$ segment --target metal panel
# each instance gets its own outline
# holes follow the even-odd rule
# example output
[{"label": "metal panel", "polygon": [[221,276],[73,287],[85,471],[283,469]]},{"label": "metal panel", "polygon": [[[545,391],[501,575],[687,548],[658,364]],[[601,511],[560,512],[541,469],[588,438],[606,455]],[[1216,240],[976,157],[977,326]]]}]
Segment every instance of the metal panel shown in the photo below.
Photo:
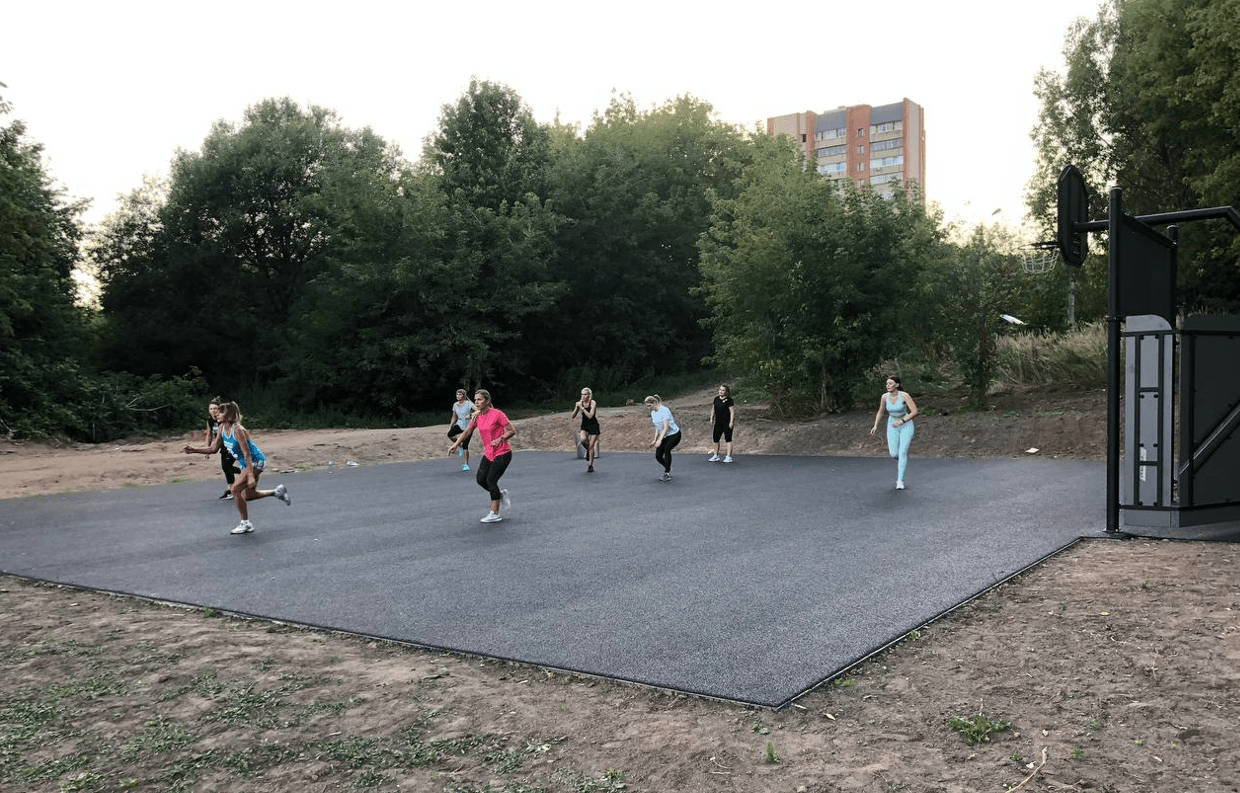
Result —
[{"label": "metal panel", "polygon": [[1127,317],[1125,333],[1125,452],[1121,463],[1122,507],[1172,508],[1173,442],[1173,380],[1175,341],[1174,332],[1166,320],[1157,315]]},{"label": "metal panel", "polygon": [[1181,429],[1180,498],[1183,508],[1197,508],[1240,503],[1240,479],[1236,476],[1240,461],[1240,369],[1235,365],[1240,359],[1240,317],[1193,315],[1184,319],[1183,338]]}]

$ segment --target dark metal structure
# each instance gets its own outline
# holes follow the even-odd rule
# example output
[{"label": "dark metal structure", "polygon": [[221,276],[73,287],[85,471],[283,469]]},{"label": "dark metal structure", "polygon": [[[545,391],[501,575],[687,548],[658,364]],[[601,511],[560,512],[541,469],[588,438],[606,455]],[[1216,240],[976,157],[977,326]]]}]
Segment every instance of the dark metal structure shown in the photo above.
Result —
[{"label": "dark metal structure", "polygon": [[[1240,458],[1240,371],[1240,317],[1187,316],[1176,330],[1175,292],[1179,223],[1224,218],[1240,231],[1240,215],[1232,206],[1135,216],[1124,214],[1120,187],[1110,190],[1107,220],[1089,221],[1088,195],[1082,174],[1073,166],[1066,166],[1058,179],[1057,244],[1066,263],[1079,266],[1086,256],[1088,232],[1108,232],[1108,367],[1107,532],[1119,533],[1121,514],[1128,525],[1173,527],[1240,519],[1240,479],[1232,473]],[[1125,345],[1124,432],[1128,455],[1122,455],[1120,427],[1121,339]],[[1178,417],[1175,375],[1177,349],[1179,353]],[[1158,233],[1154,226],[1169,226],[1167,235]],[[1177,431],[1179,462],[1175,460]]]}]

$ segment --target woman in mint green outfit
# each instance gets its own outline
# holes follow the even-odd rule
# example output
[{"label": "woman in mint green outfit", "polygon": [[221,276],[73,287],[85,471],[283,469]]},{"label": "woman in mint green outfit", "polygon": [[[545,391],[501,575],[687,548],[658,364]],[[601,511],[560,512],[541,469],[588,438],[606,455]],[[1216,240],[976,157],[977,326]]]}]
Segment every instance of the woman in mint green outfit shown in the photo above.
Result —
[{"label": "woman in mint green outfit", "polygon": [[901,389],[902,384],[898,377],[891,376],[886,379],[886,391],[881,399],[870,435],[876,434],[882,417],[887,414],[887,437],[890,456],[898,459],[896,490],[905,490],[904,480],[909,448],[914,435],[913,419],[919,412],[915,402],[912,397]]}]

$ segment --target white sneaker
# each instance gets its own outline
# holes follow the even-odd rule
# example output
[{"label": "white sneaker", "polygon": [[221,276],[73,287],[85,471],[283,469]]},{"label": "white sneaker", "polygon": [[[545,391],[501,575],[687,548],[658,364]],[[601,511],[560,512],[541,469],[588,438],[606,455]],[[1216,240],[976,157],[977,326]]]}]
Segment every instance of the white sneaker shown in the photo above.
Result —
[{"label": "white sneaker", "polygon": [[672,476],[670,472],[665,472],[660,477],[659,481],[664,482],[668,482],[672,480]]},{"label": "white sneaker", "polygon": [[489,512],[487,516],[483,517],[479,522],[486,523],[490,523],[499,522],[502,520],[501,516],[497,513],[493,512]]},{"label": "white sneaker", "polygon": [[511,509],[511,502],[508,494],[508,490],[504,489],[505,490],[501,490],[502,502],[504,509]]},{"label": "white sneaker", "polygon": [[732,463],[733,461],[730,455],[724,457],[723,462],[724,463]]},{"label": "white sneaker", "polygon": [[274,496],[286,504],[291,506],[291,497],[288,493],[285,484],[278,484],[274,491]]},{"label": "white sneaker", "polygon": [[904,490],[905,486],[903,480],[897,480],[896,485],[896,489],[899,490]]},{"label": "white sneaker", "polygon": [[712,462],[716,462],[720,461],[721,458],[716,454],[712,454],[707,461]]},{"label": "white sneaker", "polygon": [[229,533],[236,535],[253,532],[254,528],[249,520],[244,520]]},{"label": "white sneaker", "polygon": [[462,465],[462,472],[468,472],[471,470],[470,466],[466,463]]}]

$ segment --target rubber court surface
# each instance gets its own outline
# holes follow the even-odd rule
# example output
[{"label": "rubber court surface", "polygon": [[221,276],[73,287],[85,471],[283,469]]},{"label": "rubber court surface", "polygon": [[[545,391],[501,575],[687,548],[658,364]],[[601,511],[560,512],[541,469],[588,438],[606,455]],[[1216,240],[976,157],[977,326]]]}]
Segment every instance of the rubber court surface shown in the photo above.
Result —
[{"label": "rubber court surface", "polygon": [[252,615],[612,678],[768,707],[780,707],[888,643],[1084,536],[1101,536],[1105,525],[1105,463],[1088,461],[911,459],[905,491],[894,491],[895,462],[884,458],[740,456],[732,466],[706,462],[705,455],[677,454],[672,483],[657,482],[661,470],[647,453],[604,453],[591,475],[572,453],[518,452],[503,482],[514,502],[500,524],[481,524],[489,497],[453,459],[262,477],[264,486],[288,485],[292,507],[270,498],[250,505],[254,534],[231,536],[238,515],[215,481],[0,500],[0,571],[14,575]]}]

